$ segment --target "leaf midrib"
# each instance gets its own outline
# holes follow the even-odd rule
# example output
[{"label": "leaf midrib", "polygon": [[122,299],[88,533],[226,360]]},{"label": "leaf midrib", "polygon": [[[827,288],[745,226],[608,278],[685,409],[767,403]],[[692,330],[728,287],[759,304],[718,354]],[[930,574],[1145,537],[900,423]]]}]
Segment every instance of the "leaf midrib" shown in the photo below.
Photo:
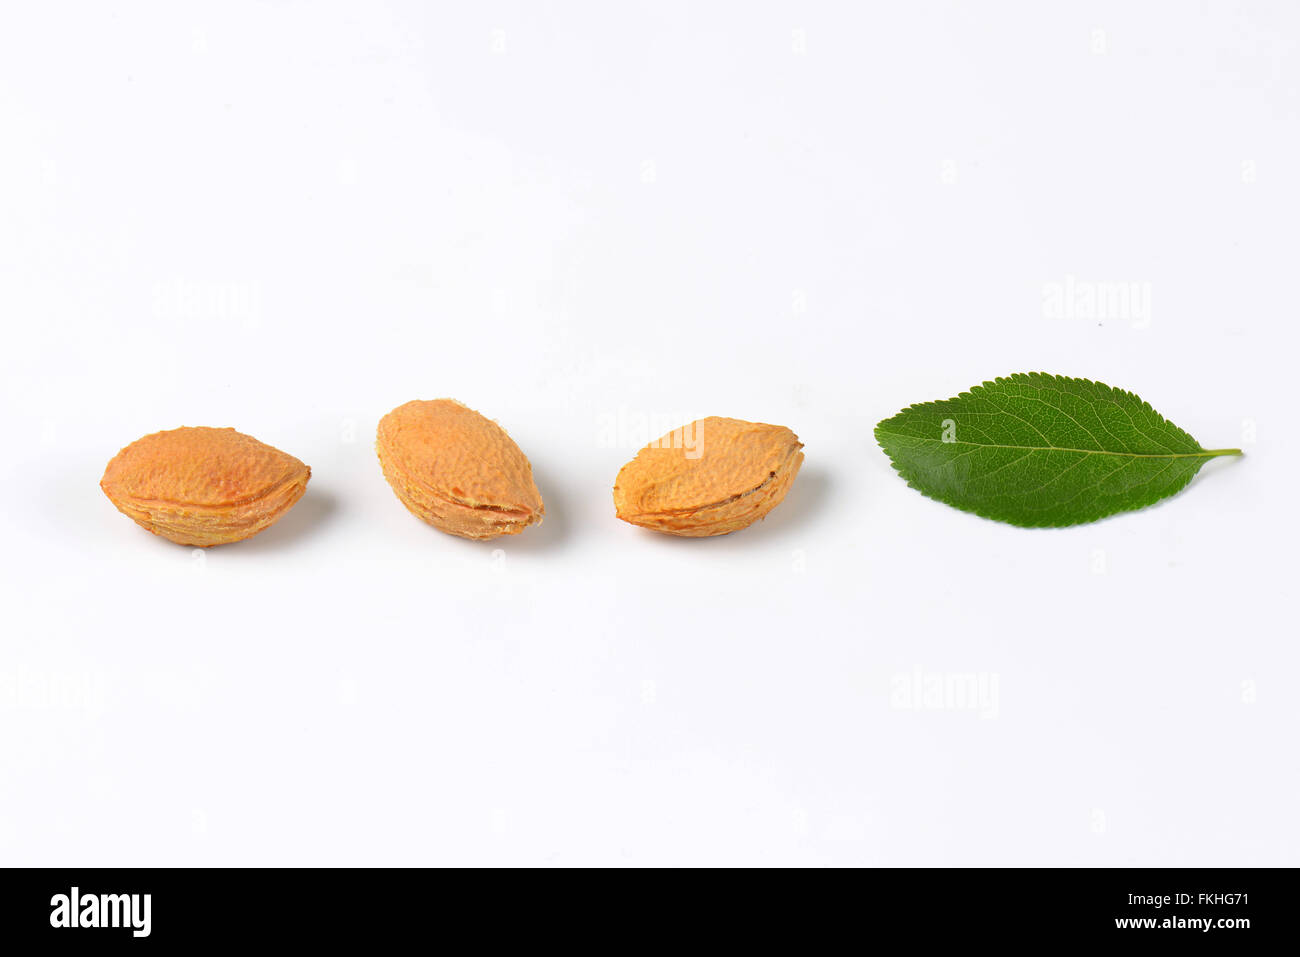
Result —
[{"label": "leaf midrib", "polygon": [[1205,458],[1241,454],[1240,450],[1232,449],[1208,450],[1184,453],[1134,453],[1121,451],[1093,450],[1051,446],[1031,446],[968,442],[957,440],[950,442],[902,433],[883,432],[882,434],[902,438],[912,439],[933,444],[956,445],[995,449],[1016,449],[1030,451],[1063,451],[1084,454],[1118,456],[1136,458],[1172,459],[1181,458]]}]

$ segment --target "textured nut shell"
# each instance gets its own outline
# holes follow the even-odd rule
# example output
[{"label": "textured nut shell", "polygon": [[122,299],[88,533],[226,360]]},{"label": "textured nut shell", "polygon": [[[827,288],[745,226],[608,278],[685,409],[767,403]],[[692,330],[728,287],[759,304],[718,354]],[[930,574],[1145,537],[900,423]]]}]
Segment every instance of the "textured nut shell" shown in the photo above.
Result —
[{"label": "textured nut shell", "polygon": [[122,449],[108,464],[100,486],[116,507],[146,529],[175,543],[202,547],[239,541],[251,537],[274,523],[303,495],[311,470],[298,459],[230,428],[185,427],[148,435]]},{"label": "textured nut shell", "polygon": [[731,533],[762,518],[783,500],[804,459],[797,436],[788,428],[728,418],[708,417],[669,434],[645,447],[619,472],[613,492],[617,516],[627,522],[669,534],[692,537],[704,537]]},{"label": "textured nut shell", "polygon": [[376,446],[383,473],[399,499],[415,516],[445,532],[469,539],[485,539],[520,533],[526,526],[542,522],[544,505],[533,479],[529,461],[507,433],[496,423],[452,399],[411,401],[389,412],[379,423]]}]

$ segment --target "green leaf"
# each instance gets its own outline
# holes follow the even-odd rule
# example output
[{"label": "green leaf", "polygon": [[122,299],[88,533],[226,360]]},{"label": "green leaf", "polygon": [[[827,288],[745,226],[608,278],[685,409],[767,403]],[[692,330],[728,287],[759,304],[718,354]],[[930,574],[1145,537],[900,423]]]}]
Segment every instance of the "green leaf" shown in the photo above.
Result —
[{"label": "green leaf", "polygon": [[951,399],[914,405],[879,423],[874,434],[903,479],[927,496],[982,516],[1026,527],[1066,526],[1100,519],[1115,513],[1145,507],[1181,490],[1211,457],[1243,454],[1237,449],[1208,450],[1134,394],[1084,379],[1029,373],[995,379]]}]

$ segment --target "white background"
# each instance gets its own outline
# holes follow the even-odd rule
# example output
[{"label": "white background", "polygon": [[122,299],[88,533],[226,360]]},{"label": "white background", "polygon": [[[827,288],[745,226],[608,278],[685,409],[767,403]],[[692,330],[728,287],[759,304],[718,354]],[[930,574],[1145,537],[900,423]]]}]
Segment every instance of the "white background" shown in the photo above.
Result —
[{"label": "white background", "polygon": [[[27,865],[381,864],[1246,865],[1298,864],[1294,437],[1300,16],[1291,4],[654,4],[9,4],[0,27],[0,271],[4,433],[0,454],[0,862]],[[1025,531],[952,510],[905,487],[871,437],[873,424],[909,403],[947,397],[994,375],[1038,370],[1093,378],[1135,391],[1208,447],[1243,446],[1245,459],[1212,461],[1182,494],[1154,508],[1069,530]],[[201,552],[153,538],[115,511],[96,486],[108,458],[140,435],[182,425],[233,426],[300,457],[314,469],[306,498],[256,540]],[[789,424],[806,444],[806,464],[786,501],[762,525],[712,541],[663,538],[615,520],[609,488],[647,434],[707,414]],[[503,423],[531,460],[548,510],[544,526],[490,545],[443,536],[406,513],[383,480],[372,448],[376,420],[404,400],[453,396]],[[1150,309],[1060,318],[1049,301],[1064,284],[1137,283]],[[981,681],[982,699],[915,700],[913,682]]]}]

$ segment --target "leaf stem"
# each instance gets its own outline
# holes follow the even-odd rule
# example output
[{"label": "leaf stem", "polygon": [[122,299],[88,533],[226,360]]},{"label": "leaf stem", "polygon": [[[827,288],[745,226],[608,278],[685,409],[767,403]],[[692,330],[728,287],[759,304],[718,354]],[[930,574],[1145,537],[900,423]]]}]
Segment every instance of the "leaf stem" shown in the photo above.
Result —
[{"label": "leaf stem", "polygon": [[1244,454],[1241,449],[1219,449],[1215,450],[1205,450],[1203,454],[1207,457],[1226,456],[1231,455],[1236,456],[1240,456]]}]

